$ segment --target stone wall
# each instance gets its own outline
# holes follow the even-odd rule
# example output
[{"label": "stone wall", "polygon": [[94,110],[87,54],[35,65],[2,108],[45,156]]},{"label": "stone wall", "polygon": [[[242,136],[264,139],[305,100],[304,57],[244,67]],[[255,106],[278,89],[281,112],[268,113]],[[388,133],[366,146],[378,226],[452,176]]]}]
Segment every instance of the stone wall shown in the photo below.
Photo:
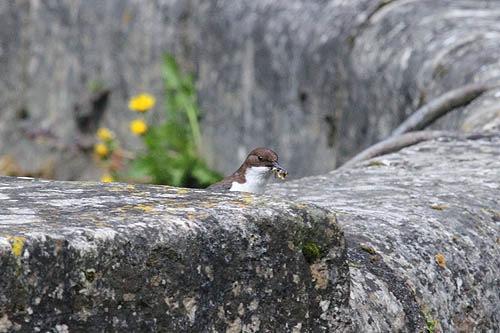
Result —
[{"label": "stone wall", "polygon": [[[500,24],[498,1],[384,1],[380,0],[330,1],[174,1],[80,1],[62,0],[47,2],[20,0],[1,2],[0,7],[1,28],[0,79],[0,155],[16,162],[24,174],[56,177],[62,179],[97,179],[100,175],[90,159],[93,133],[98,126],[110,127],[133,148],[140,145],[128,133],[128,122],[135,116],[126,110],[127,100],[134,94],[145,91],[153,94],[159,99],[157,118],[161,117],[163,86],[161,71],[161,56],[167,51],[175,55],[185,68],[195,72],[202,114],[203,150],[209,164],[227,175],[234,170],[251,148],[262,145],[271,147],[279,153],[282,164],[289,169],[291,178],[323,173],[331,170],[365,147],[385,137],[409,114],[438,95],[467,83],[483,81],[500,76],[497,58]],[[101,82],[110,93],[103,106],[96,109],[92,104],[91,85]],[[466,112],[461,110],[438,123],[437,128],[458,128]],[[489,98],[495,103],[486,108],[493,119],[499,118],[495,111],[498,98],[493,92]]]}]

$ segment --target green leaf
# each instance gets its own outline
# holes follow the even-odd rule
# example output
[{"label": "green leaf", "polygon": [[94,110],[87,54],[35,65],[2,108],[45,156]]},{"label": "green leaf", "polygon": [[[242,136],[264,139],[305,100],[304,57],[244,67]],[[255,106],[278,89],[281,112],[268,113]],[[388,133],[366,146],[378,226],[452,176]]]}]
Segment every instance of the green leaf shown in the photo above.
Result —
[{"label": "green leaf", "polygon": [[216,182],[222,178],[220,174],[208,168],[203,160],[198,154],[201,139],[198,119],[200,114],[197,102],[194,80],[192,74],[183,75],[176,61],[171,55],[166,54],[164,58],[163,71],[165,82],[165,122],[158,124],[151,124],[147,132],[143,135],[144,151],[140,152],[130,166],[127,176],[133,179],[140,179],[151,178],[154,183],[188,187],[205,187]]}]

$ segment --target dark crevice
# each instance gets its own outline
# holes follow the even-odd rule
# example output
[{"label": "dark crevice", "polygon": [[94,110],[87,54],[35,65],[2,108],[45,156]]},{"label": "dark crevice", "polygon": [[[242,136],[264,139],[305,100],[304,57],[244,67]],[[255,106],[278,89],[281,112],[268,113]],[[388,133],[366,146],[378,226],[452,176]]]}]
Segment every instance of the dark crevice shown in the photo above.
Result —
[{"label": "dark crevice", "polygon": [[383,1],[381,2],[369,13],[364,21],[353,29],[354,31],[355,32],[349,34],[346,38],[345,41],[349,46],[349,48],[353,48],[355,44],[356,39],[369,24],[369,23],[374,15],[384,7],[398,0],[386,0],[388,1]]},{"label": "dark crevice", "polygon": [[81,132],[86,134],[95,132],[97,129],[100,120],[106,109],[111,91],[110,89],[104,89],[92,95],[88,100],[81,103],[75,105],[74,108],[75,120],[78,128]]}]

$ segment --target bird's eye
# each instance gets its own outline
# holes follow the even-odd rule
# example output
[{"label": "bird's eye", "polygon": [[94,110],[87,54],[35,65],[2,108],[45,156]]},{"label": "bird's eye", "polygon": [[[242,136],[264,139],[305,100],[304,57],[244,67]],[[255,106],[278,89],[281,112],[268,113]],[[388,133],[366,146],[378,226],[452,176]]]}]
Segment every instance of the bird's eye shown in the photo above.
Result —
[{"label": "bird's eye", "polygon": [[262,161],[263,159],[263,157],[259,155],[258,157],[259,161]]}]

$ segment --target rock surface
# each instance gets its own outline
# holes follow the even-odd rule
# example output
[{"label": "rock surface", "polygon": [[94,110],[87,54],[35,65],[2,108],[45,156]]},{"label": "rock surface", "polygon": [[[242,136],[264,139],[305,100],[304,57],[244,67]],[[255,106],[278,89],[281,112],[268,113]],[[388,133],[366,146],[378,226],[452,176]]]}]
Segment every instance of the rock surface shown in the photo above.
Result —
[{"label": "rock surface", "polygon": [[270,192],[285,195],[293,199],[311,202],[337,213],[340,223],[344,228],[350,268],[351,284],[350,305],[354,331],[396,332],[422,332],[426,323],[424,312],[428,321],[439,320],[435,332],[493,332],[500,331],[500,133],[487,137],[475,139],[444,138],[420,143],[395,153],[359,163],[356,167],[272,186]]},{"label": "rock surface", "polygon": [[271,186],[267,193],[282,197],[221,194],[159,186],[58,182],[6,177],[0,177],[0,259],[3,270],[0,279],[0,331],[27,330],[58,331],[66,329],[145,330],[271,331],[420,332],[434,325],[435,331],[494,332],[500,330],[500,226],[500,133],[482,137],[463,139],[450,137],[423,142],[394,153],[363,162],[351,168]]},{"label": "rock surface", "polygon": [[161,186],[61,182],[0,176],[0,332],[134,331],[203,332],[260,332],[293,331],[328,332],[346,329],[349,319],[346,312],[349,294],[349,277],[343,235],[333,214],[311,204],[301,204],[270,197],[239,194],[214,194],[200,190],[190,190]]},{"label": "rock surface", "polygon": [[[497,58],[500,35],[500,6],[498,1],[477,0],[409,1],[360,0],[305,1],[301,0],[210,1],[184,0],[153,1],[146,4],[132,0],[61,0],[49,2],[21,0],[0,2],[0,36],[2,51],[0,55],[0,135],[0,158],[6,155],[17,162],[24,173],[50,175],[63,179],[95,179],[101,176],[89,157],[89,144],[97,126],[109,126],[133,148],[139,143],[130,137],[127,124],[135,116],[126,110],[127,100],[136,93],[147,91],[159,98],[156,118],[160,118],[163,92],[161,61],[164,51],[172,52],[185,67],[196,73],[204,134],[204,152],[210,165],[229,175],[253,147],[268,146],[279,153],[281,163],[289,169],[291,179],[330,171],[364,148],[388,136],[394,128],[420,106],[450,89],[500,76]],[[439,123],[437,129],[469,128],[476,123],[463,108]],[[102,109],[94,109],[89,103],[92,87],[100,84],[111,91]],[[498,124],[500,118],[494,106],[484,111]],[[486,99],[498,106],[498,91],[491,92]],[[39,173],[47,169],[53,173]]]}]

